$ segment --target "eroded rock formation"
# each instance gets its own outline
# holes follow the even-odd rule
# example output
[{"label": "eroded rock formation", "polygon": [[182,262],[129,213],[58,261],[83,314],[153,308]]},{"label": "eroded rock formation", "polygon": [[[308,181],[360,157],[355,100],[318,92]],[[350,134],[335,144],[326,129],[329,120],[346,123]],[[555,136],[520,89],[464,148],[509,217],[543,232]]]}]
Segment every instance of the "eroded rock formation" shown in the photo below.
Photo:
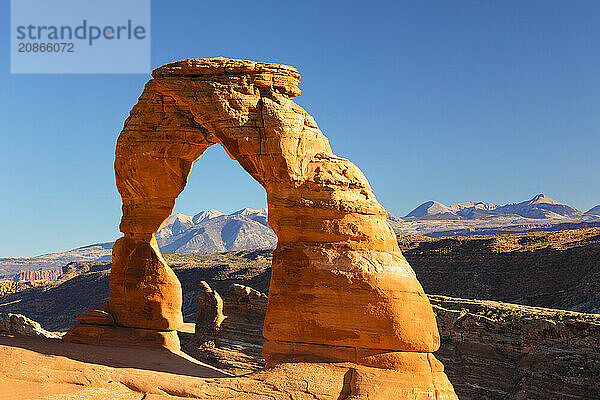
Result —
[{"label": "eroded rock formation", "polygon": [[61,275],[62,269],[51,269],[49,270],[25,271],[19,272],[21,273],[16,274],[13,280],[17,282],[20,281],[30,281],[45,280],[58,279]]},{"label": "eroded rock formation", "polygon": [[39,323],[30,319],[23,315],[10,313],[0,320],[0,333],[5,333],[29,336],[37,336],[49,338],[61,338],[58,334],[43,329]]},{"label": "eroded rock formation", "polygon": [[[532,307],[492,301],[470,300],[439,296],[429,296],[436,316],[443,346],[434,354],[445,364],[445,370],[461,400],[495,400],[600,399],[600,387],[598,379],[600,368],[600,315]],[[260,354],[255,353],[248,337],[254,338],[253,332],[260,334],[266,309],[237,307],[234,298],[225,295],[224,300],[227,317],[216,337],[206,345],[193,344],[184,335],[182,342],[187,350],[198,359],[237,375],[258,370],[261,366]]]},{"label": "eroded rock formation", "polygon": [[[239,375],[257,371],[265,366],[262,356],[262,348],[265,341],[262,332],[268,302],[267,295],[245,285],[237,284],[230,285],[222,300],[215,302],[215,298],[221,299],[220,295],[205,282],[202,282],[200,291],[198,295],[198,309],[194,337],[192,341],[185,335],[181,335],[183,348],[186,353],[201,361],[219,368],[235,375]],[[218,314],[223,318],[211,318]],[[204,293],[210,293],[207,297]]]},{"label": "eroded rock formation", "polygon": [[132,345],[139,338],[153,338],[144,342],[178,350],[172,336],[181,325],[181,285],[161,255],[153,236],[171,213],[176,198],[183,189],[192,166],[210,145],[219,144],[267,191],[270,224],[278,238],[278,245],[273,254],[273,267],[263,334],[267,340],[262,350],[268,367],[283,363],[351,363],[358,366],[350,378],[353,383],[347,398],[375,397],[375,388],[380,387],[378,396],[394,395],[399,398],[456,398],[439,362],[430,354],[439,348],[439,336],[432,308],[412,270],[400,251],[394,234],[386,221],[386,214],[361,171],[349,161],[335,156],[313,118],[290,99],[299,94],[299,74],[294,68],[283,65],[217,58],[186,60],[168,64],[156,70],[126,122],[117,143],[115,163],[116,183],[123,200],[123,215],[119,229],[126,235],[113,246],[113,263],[107,311],[114,317],[116,325],[79,324],[68,333],[67,340],[101,343],[123,338],[121,330],[132,330]]},{"label": "eroded rock formation", "polygon": [[195,334],[199,337],[209,337],[217,334],[225,317],[223,313],[223,301],[219,293],[211,289],[209,285],[204,281],[200,281],[200,289],[197,296],[198,304],[195,321]]}]

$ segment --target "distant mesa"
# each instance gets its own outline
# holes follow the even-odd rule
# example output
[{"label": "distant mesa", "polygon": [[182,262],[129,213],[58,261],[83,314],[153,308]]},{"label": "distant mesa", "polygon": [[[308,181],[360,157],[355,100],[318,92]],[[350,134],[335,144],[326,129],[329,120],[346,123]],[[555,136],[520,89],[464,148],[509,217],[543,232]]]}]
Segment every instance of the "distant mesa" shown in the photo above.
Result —
[{"label": "distant mesa", "polygon": [[58,268],[59,269],[53,269],[45,270],[41,269],[34,271],[23,271],[18,273],[13,279],[15,281],[28,281],[49,280],[58,279],[62,273],[62,269]]}]

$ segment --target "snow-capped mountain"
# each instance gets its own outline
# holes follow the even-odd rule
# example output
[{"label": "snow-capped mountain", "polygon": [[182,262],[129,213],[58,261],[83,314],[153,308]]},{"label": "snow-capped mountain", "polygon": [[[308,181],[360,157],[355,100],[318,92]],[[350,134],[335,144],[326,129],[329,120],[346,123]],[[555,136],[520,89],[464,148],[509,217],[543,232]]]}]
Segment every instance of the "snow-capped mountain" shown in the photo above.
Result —
[{"label": "snow-capped mountain", "polygon": [[405,218],[426,219],[453,219],[458,217],[456,213],[450,208],[438,202],[434,201],[429,201],[422,204],[409,213]]},{"label": "snow-capped mountain", "polygon": [[162,252],[166,254],[204,252],[214,252],[276,246],[277,237],[267,223],[267,208],[256,210],[245,208],[231,214],[227,215],[215,210],[206,211],[192,216],[181,214],[173,214],[155,236]]},{"label": "snow-capped mountain", "polygon": [[[155,236],[162,253],[166,254],[177,253],[214,252],[248,249],[264,247],[274,247],[277,242],[276,236],[267,223],[267,208],[255,210],[249,208],[245,208],[228,215],[216,210],[203,211],[192,216],[179,213],[170,216]],[[83,247],[64,252],[47,254],[40,256],[24,258],[0,258],[0,276],[11,277],[20,272],[61,267],[72,261],[91,261],[111,258],[113,241]]]},{"label": "snow-capped mountain", "polygon": [[[435,201],[429,201],[420,205],[403,218],[388,213],[388,222],[395,231],[435,237],[482,234],[514,233],[535,230],[548,230],[571,229],[594,226],[600,226],[600,205],[584,213],[541,194],[526,201],[500,206],[492,203],[476,202],[465,202],[448,206]],[[214,252],[276,246],[277,240],[276,236],[267,223],[267,208],[257,210],[245,208],[227,215],[215,209],[192,215],[178,213],[170,216],[155,236],[160,249],[164,254],[177,253]],[[113,242],[91,245],[68,251],[27,258],[0,258],[0,277],[5,276],[10,277],[20,272],[61,267],[69,262],[104,259],[110,259]]]},{"label": "snow-capped mountain", "polygon": [[422,204],[409,213],[405,218],[424,219],[474,219],[489,218],[503,216],[518,216],[526,218],[542,219],[549,218],[571,218],[581,216],[582,212],[574,208],[554,200],[544,194],[540,194],[529,200],[500,206],[492,203],[474,202],[459,203],[451,206],[447,206],[435,201],[430,201]]},{"label": "snow-capped mountain", "polygon": [[595,207],[584,214],[575,208],[559,202],[543,194],[539,194],[529,200],[500,206],[493,203],[475,202],[460,203],[448,206],[435,201],[430,201],[420,205],[404,217],[388,216],[388,222],[395,231],[428,236],[452,236],[482,234],[515,233],[536,230],[548,230],[571,229],[593,226],[600,226],[600,206]]},{"label": "snow-capped mountain", "polygon": [[498,205],[492,203],[474,202],[468,202],[452,205],[454,206],[449,207],[453,212],[462,217],[469,219],[484,218],[492,211],[499,207]]},{"label": "snow-capped mountain", "polygon": [[510,204],[496,208],[492,212],[495,214],[509,215],[508,214],[518,215],[527,218],[543,219],[546,218],[559,218],[563,217],[570,218],[580,216],[582,212],[574,208],[559,202],[548,197],[543,194],[539,194],[530,200],[519,203]]}]

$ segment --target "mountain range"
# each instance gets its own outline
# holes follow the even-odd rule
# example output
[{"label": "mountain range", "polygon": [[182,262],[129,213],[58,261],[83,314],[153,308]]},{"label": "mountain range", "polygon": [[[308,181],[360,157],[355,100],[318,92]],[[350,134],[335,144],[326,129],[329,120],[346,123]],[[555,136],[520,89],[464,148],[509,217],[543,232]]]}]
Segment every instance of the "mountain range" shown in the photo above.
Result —
[{"label": "mountain range", "polygon": [[204,211],[193,216],[182,214],[175,214],[170,217],[162,228],[155,236],[161,251],[166,254],[171,254],[205,252],[219,252],[231,250],[239,250],[266,247],[274,247],[277,242],[277,237],[267,223],[267,209],[252,210],[247,207],[239,211],[227,215],[215,210]]},{"label": "mountain range", "polygon": [[[162,253],[170,254],[206,252],[218,252],[259,248],[264,247],[274,247],[277,242],[276,236],[267,223],[267,208],[255,210],[249,208],[245,208],[230,214],[225,214],[216,210],[203,211],[195,215],[191,216],[179,213],[171,215],[155,236]],[[44,270],[59,268],[73,261],[84,261],[107,260],[111,259],[113,241],[81,247],[64,252],[54,253],[25,258],[0,258],[0,277],[12,279],[21,272]]]},{"label": "mountain range", "polygon": [[450,206],[445,205],[435,201],[430,201],[422,204],[409,213],[404,219],[446,219],[450,220],[459,219],[486,219],[503,216],[519,216],[524,218],[543,219],[568,218],[577,218],[586,214],[591,215],[600,215],[600,205],[593,208],[585,213],[567,205],[561,203],[548,197],[543,194],[539,194],[530,200],[518,203],[513,203],[501,206],[491,203],[473,202],[461,203]]},{"label": "mountain range", "polygon": [[429,201],[420,205],[404,217],[388,215],[388,221],[395,231],[433,237],[448,236],[460,236],[478,234],[493,234],[525,232],[539,230],[554,230],[571,229],[596,226],[600,226],[600,205],[584,212],[555,200],[543,194],[538,194],[531,199],[522,202],[499,205],[493,203],[475,202],[460,203],[448,206],[436,201]]},{"label": "mountain range", "polygon": [[[432,237],[449,236],[465,236],[477,234],[494,234],[526,232],[540,230],[558,230],[600,226],[600,205],[584,212],[540,194],[530,200],[503,205],[480,202],[466,202],[448,206],[435,201],[429,201],[420,205],[403,218],[388,213],[388,222],[394,231]],[[155,237],[163,254],[172,254],[240,250],[276,246],[277,238],[267,222],[267,208],[256,210],[245,208],[228,215],[214,209],[191,215],[178,213],[170,216]],[[28,258],[0,258],[0,277],[13,278],[21,272],[59,268],[72,261],[110,260],[113,241],[81,247],[64,252],[54,253]]]}]

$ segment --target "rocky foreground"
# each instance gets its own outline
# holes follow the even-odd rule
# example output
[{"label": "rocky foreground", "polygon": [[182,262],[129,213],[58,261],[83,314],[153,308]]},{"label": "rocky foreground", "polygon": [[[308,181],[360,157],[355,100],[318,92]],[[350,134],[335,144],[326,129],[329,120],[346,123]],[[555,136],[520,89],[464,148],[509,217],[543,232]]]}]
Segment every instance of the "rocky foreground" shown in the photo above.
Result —
[{"label": "rocky foreground", "polygon": [[[367,367],[359,371],[344,365],[319,369],[321,375],[314,376],[314,367],[303,369],[301,364],[277,366],[276,374],[269,373],[270,381],[264,381],[265,373],[258,370],[265,366],[261,354],[263,339],[261,333],[266,303],[266,295],[236,283],[223,295],[225,320],[210,334],[194,334],[194,324],[188,322],[179,333],[184,352],[176,355],[164,351],[144,350],[142,358],[139,350],[68,343],[53,339],[6,334],[0,336],[0,399],[22,399],[43,397],[49,399],[136,399],[219,398],[242,399],[259,394],[266,399],[343,399],[343,393],[351,393],[353,379],[368,379],[369,371]],[[443,345],[435,355],[441,361],[460,399],[600,399],[600,316],[487,301],[466,300],[431,295]],[[205,324],[199,332],[210,332]]]},{"label": "rocky foreground", "polygon": [[[523,306],[498,302],[460,299],[442,296],[429,296],[435,312],[442,342],[441,349],[434,354],[445,366],[445,370],[460,399],[600,399],[600,315]],[[196,331],[213,333],[198,335],[180,333],[184,350],[198,359],[234,374],[248,373],[263,367],[264,363],[259,354],[264,340],[261,335],[262,322],[266,308],[267,295],[240,285],[232,285],[223,297],[223,313],[226,317],[216,329],[214,322],[208,323],[202,317],[198,322],[202,326]],[[210,314],[206,308],[216,308],[213,302],[207,302],[201,294],[199,305],[202,315]]]},{"label": "rocky foreground", "polygon": [[243,400],[248,398],[281,400],[293,398],[298,400],[321,399],[333,400],[343,398],[351,390],[352,380],[346,377],[352,374],[368,379],[370,370],[366,367],[356,372],[344,365],[326,366],[297,364],[290,366],[285,364],[242,377],[233,377],[208,365],[199,362],[182,353],[174,354],[164,350],[144,349],[142,357],[139,349],[106,347],[62,342],[58,340],[0,335],[0,399],[13,400],[40,398],[56,400],[102,400],[106,399],[133,400],[173,400],[186,398]]},{"label": "rocky foreground", "polygon": [[[286,379],[263,386],[258,370],[265,365],[261,353],[263,341],[262,328],[270,276],[271,249],[222,253],[169,255],[165,257],[183,284],[183,312],[187,327],[179,333],[184,352],[205,364],[200,364],[183,356],[166,358],[160,353],[149,361],[133,351],[62,343],[55,340],[4,336],[0,340],[0,396],[12,393],[11,399],[34,398],[38,389],[59,399],[107,398],[148,399],[175,396],[206,398],[210,395],[242,396],[244,391],[262,391],[266,398],[288,398],[292,391],[297,398],[338,398],[349,390],[349,382],[362,376],[341,365],[333,375],[317,377],[322,382],[328,382],[327,390],[314,387],[316,380],[301,371],[283,369],[279,371]],[[469,300],[439,295],[430,295],[442,340],[441,349],[434,354],[442,363],[460,399],[600,399],[600,315],[480,300]],[[457,293],[498,294],[497,298],[510,299],[518,292],[525,293],[530,304],[542,298],[566,309],[587,302],[592,310],[597,299],[599,228],[575,231],[466,238],[436,239],[407,236],[399,237],[400,246],[429,293],[443,293],[447,285]],[[106,302],[110,262],[86,262],[67,265],[60,280],[8,286],[0,298],[0,313],[20,313],[40,322],[43,328],[52,331],[63,331],[73,325],[75,316]],[[205,281],[222,297],[224,320],[212,334],[205,324],[195,335],[193,323],[198,309],[198,295],[206,292],[200,281]],[[242,379],[216,378],[211,374],[249,374]],[[185,368],[176,366],[183,357]]]}]

